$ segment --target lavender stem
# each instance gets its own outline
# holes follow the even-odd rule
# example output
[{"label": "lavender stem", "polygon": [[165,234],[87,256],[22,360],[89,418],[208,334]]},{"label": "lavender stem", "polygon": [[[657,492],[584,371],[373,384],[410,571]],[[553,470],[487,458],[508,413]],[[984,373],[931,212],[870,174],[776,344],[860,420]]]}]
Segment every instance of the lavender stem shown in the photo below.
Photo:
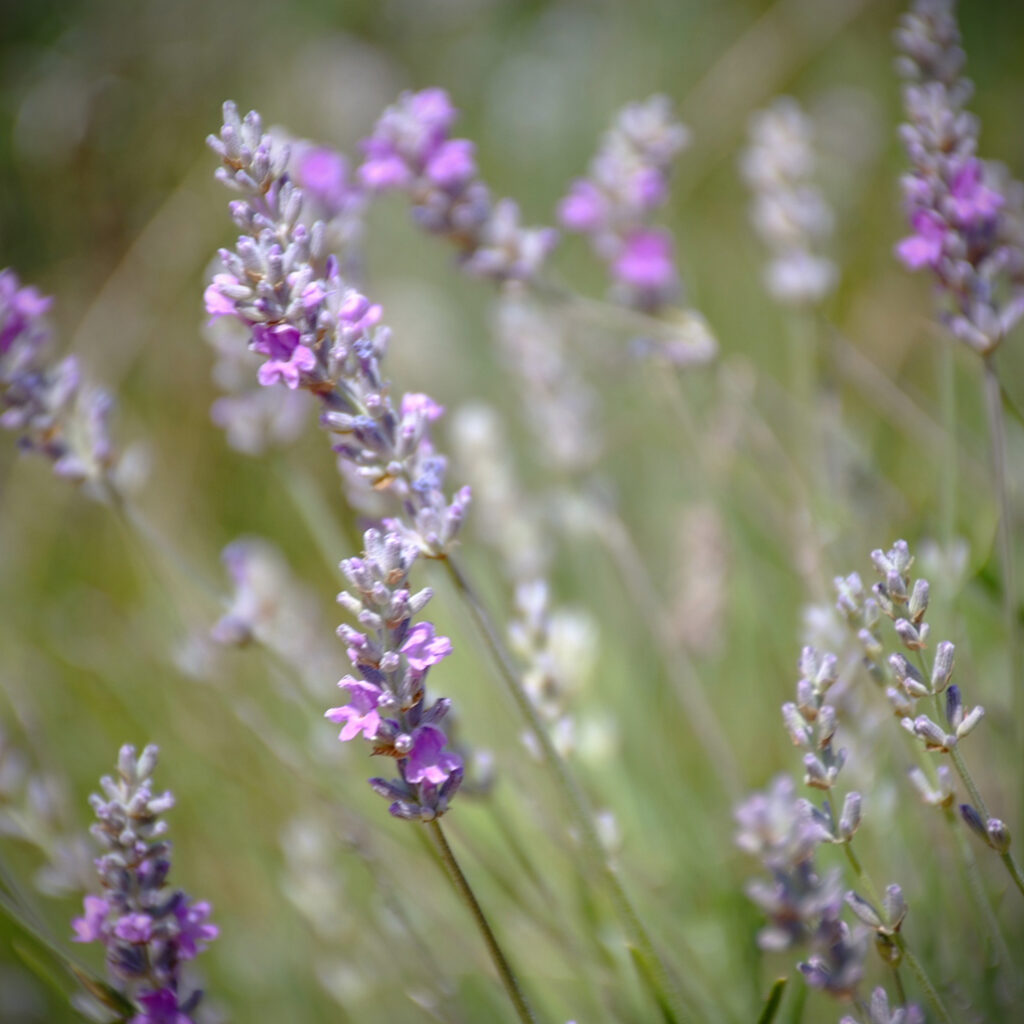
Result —
[{"label": "lavender stem", "polygon": [[947,1024],[953,1024],[953,1019],[942,1000],[937,990],[923,966],[907,945],[904,938],[899,931],[893,937],[895,943],[900,950],[904,959],[915,976],[925,995],[939,1019]]},{"label": "lavender stem", "polygon": [[600,876],[605,884],[622,927],[639,954],[647,961],[660,998],[666,1010],[671,1007],[670,1021],[680,1024],[685,1018],[680,1005],[680,997],[666,967],[622,885],[607,859],[583,795],[555,748],[537,711],[525,690],[489,616],[463,572],[449,554],[443,560],[449,575],[466,604],[496,663],[503,681],[536,740],[543,757],[553,774],[578,831],[578,837],[592,872]]},{"label": "lavender stem", "polygon": [[524,1024],[535,1024],[536,1019],[528,1004],[517,980],[496,938],[484,913],[449,844],[439,821],[435,819],[426,824],[432,835],[443,863],[457,892],[467,905],[483,937],[489,953],[503,985],[520,1021]]},{"label": "lavender stem", "polygon": [[[892,938],[917,979],[926,997],[935,1011],[938,1018],[948,1024],[952,1024],[952,1019],[939,994],[924,968],[908,947],[901,931],[897,929],[892,933]],[[842,845],[854,871],[872,903],[878,908],[884,905],[874,884],[861,865],[852,848],[852,842],[848,841]],[[902,997],[902,984],[899,988]],[[905,1002],[905,996],[901,1001]]]},{"label": "lavender stem", "polygon": [[984,357],[984,390],[994,484],[998,506],[998,538],[1002,575],[1002,592],[1011,698],[1014,717],[1018,724],[1018,739],[1024,732],[1024,693],[1020,676],[1016,616],[1016,594],[1011,526],[1011,510],[1006,475],[1006,441],[1000,384],[992,356]]}]

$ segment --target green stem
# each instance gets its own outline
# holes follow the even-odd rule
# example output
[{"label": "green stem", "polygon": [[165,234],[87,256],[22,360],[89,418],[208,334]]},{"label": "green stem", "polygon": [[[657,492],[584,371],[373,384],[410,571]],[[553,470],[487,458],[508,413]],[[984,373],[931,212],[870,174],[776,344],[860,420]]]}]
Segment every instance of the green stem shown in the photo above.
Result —
[{"label": "green stem", "polygon": [[901,933],[897,932],[893,937],[895,942],[902,954],[903,960],[907,963],[936,1014],[938,1018],[946,1024],[953,1024],[953,1019],[942,1000],[936,988],[921,963],[908,947]]},{"label": "green stem", "polygon": [[532,733],[571,814],[590,870],[604,882],[620,923],[637,952],[646,960],[662,1004],[671,1008],[673,1024],[680,1024],[684,1019],[679,995],[665,965],[617,876],[608,861],[583,794],[553,744],[546,728],[524,688],[514,665],[484,607],[460,568],[449,555],[443,562],[460,596],[466,604],[489,649],[505,685]]},{"label": "green stem", "polygon": [[[907,962],[940,1020],[952,1024],[952,1019],[937,990],[921,964],[909,949],[901,932],[897,930],[892,935],[893,940],[902,953],[903,959]],[[848,858],[859,881],[864,888],[870,901],[874,904],[876,911],[881,912],[884,905],[874,884],[861,865],[853,850],[852,843],[849,841],[843,844]]]},{"label": "green stem", "polygon": [[1017,635],[1016,596],[1010,499],[1007,481],[1007,463],[1006,440],[1000,384],[992,356],[984,358],[984,389],[995,493],[998,505],[998,541],[1002,574],[1002,589],[1011,703],[1018,730],[1018,741],[1024,739],[1024,691],[1020,674]]},{"label": "green stem", "polygon": [[997,956],[1015,995],[1019,988],[1019,981],[1013,967],[1013,959],[999,923],[984,890],[971,843],[955,812],[952,807],[945,807],[943,811],[945,819],[958,844],[964,872],[971,897],[991,936],[995,947]]},{"label": "green stem", "polygon": [[467,905],[484,940],[491,958],[506,992],[515,1009],[518,1019],[525,1024],[535,1024],[536,1019],[528,1005],[519,984],[497,939],[486,917],[448,842],[439,821],[435,819],[426,824],[434,839],[443,863],[458,894]]},{"label": "green stem", "polygon": [[677,638],[658,598],[651,580],[626,526],[618,516],[610,513],[602,518],[601,539],[615,564],[632,601],[640,608],[660,651],[665,670],[695,738],[714,767],[713,775],[733,803],[739,802],[743,789],[735,758],[718,716],[708,698],[697,671],[684,646]]}]

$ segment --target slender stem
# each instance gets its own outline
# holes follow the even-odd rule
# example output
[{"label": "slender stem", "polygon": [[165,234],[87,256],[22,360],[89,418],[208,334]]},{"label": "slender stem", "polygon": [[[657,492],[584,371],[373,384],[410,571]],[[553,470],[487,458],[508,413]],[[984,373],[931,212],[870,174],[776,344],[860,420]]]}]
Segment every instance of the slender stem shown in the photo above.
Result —
[{"label": "slender stem", "polygon": [[520,1021],[524,1024],[535,1024],[536,1019],[528,1004],[517,980],[499,943],[484,913],[449,844],[439,821],[435,819],[427,823],[427,827],[433,836],[443,863],[457,892],[467,905],[483,937],[492,961]]},{"label": "slender stem", "polygon": [[955,812],[952,807],[945,807],[943,816],[957,841],[967,883],[972,898],[992,938],[999,960],[1015,996],[1019,989],[1019,980],[1013,966],[1013,959],[999,923],[984,890],[970,841]]},{"label": "slender stem", "polygon": [[679,995],[666,967],[622,885],[608,861],[583,794],[553,744],[546,728],[524,688],[514,665],[487,613],[471,585],[452,557],[448,556],[444,560],[447,571],[475,621],[498,667],[503,681],[532,733],[572,815],[579,839],[590,868],[604,882],[621,925],[637,951],[647,962],[663,1002],[673,1012],[670,1020],[679,1024],[684,1018]]},{"label": "slender stem", "polygon": [[954,541],[956,524],[956,501],[958,466],[956,386],[956,347],[959,343],[944,333],[940,351],[940,398],[944,433],[943,440],[943,465],[941,476],[940,508],[941,512],[941,535],[946,558],[951,556]]},{"label": "slender stem", "polygon": [[901,933],[897,932],[893,937],[896,944],[902,953],[903,959],[908,965],[915,976],[925,995],[939,1019],[947,1024],[953,1024],[953,1019],[942,1000],[936,988],[921,963],[907,945],[905,940]]},{"label": "slender stem", "polygon": [[703,748],[715,770],[712,774],[734,803],[742,796],[742,785],[735,758],[718,716],[708,698],[695,667],[686,650],[675,634],[627,528],[619,517],[610,513],[602,518],[601,539],[611,556],[631,598],[641,609],[660,651],[666,672],[697,741]]},{"label": "slender stem", "polygon": [[893,982],[898,1002],[901,1007],[906,1007],[907,999],[901,975],[898,966],[892,964],[891,969],[893,978]]},{"label": "slender stem", "polygon": [[[952,1019],[937,990],[921,964],[908,947],[902,933],[897,930],[891,937],[902,953],[903,959],[907,962],[940,1020],[952,1024]],[[863,869],[852,848],[852,841],[844,844],[844,849],[858,879],[863,886],[876,910],[881,911],[883,904],[878,892],[871,879]]]},{"label": "slender stem", "polygon": [[998,537],[1002,575],[1002,591],[1010,688],[1010,698],[1018,728],[1018,740],[1024,736],[1024,696],[1018,658],[1016,599],[1010,499],[1007,482],[1007,465],[1006,440],[1000,384],[992,357],[988,355],[984,360],[984,389],[993,474],[999,516]]}]

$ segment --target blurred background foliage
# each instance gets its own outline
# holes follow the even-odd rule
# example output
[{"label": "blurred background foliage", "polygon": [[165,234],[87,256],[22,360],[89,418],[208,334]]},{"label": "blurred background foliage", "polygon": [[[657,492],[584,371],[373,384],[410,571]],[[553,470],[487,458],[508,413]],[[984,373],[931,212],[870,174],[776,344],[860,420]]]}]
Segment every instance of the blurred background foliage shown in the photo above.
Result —
[{"label": "blurred background foliage", "polygon": [[[440,242],[415,233],[400,202],[377,203],[368,215],[367,286],[396,332],[388,369],[399,386],[436,395],[450,410],[481,399],[499,410],[524,487],[551,499],[565,520],[581,494],[616,508],[647,575],[631,592],[608,527],[555,529],[554,596],[600,623],[598,664],[583,702],[612,732],[576,758],[594,805],[616,813],[622,875],[671,960],[724,1002],[723,1019],[751,1020],[772,978],[791,964],[755,951],[758,914],[741,890],[753,867],[734,851],[725,770],[702,754],[652,635],[644,595],[670,617],[688,580],[683,529],[694,509],[710,509],[716,538],[697,606],[715,613],[688,655],[721,718],[745,788],[797,767],[777,711],[792,690],[805,606],[829,600],[828,580],[839,571],[870,573],[867,552],[896,538],[943,540],[938,494],[954,474],[957,535],[968,541],[963,580],[933,572],[934,630],[958,642],[965,689],[989,711],[974,768],[1010,823],[1020,758],[1012,759],[979,368],[971,353],[956,351],[958,436],[947,438],[938,413],[939,352],[949,343],[931,322],[928,282],[905,274],[890,254],[903,230],[898,199],[900,103],[889,37],[903,5],[887,0],[654,0],[586,3],[507,0],[217,0],[8,0],[0,6],[0,262],[55,297],[57,335],[118,398],[117,434],[147,475],[138,502],[174,551],[145,546],[113,516],[5,445],[0,458],[0,722],[39,773],[65,780],[67,828],[88,824],[86,799],[124,741],[160,744],[158,784],[174,789],[175,882],[212,903],[222,935],[201,962],[212,1012],[237,1021],[494,1021],[506,1014],[469,922],[411,826],[392,820],[361,780],[370,770],[363,749],[341,750],[320,715],[343,668],[340,645],[315,697],[296,686],[290,669],[257,650],[211,654],[199,641],[228,591],[217,553],[239,534],[271,538],[309,590],[330,646],[338,559],[358,551],[357,521],[345,507],[325,439],[313,431],[289,452],[252,460],[232,451],[209,421],[211,349],[202,340],[202,290],[216,249],[234,236],[203,136],[217,128],[222,99],[349,153],[401,88],[442,85],[463,112],[456,131],[477,141],[481,170],[496,194],[517,197],[529,223],[548,222],[569,180],[582,172],[613,112],[626,102],[664,91],[694,135],[679,165],[669,212],[690,303],[706,315],[722,348],[717,366],[680,375],[631,356],[629,332],[599,322],[569,324],[573,356],[598,396],[607,446],[599,468],[584,479],[557,479],[545,466],[493,341],[490,289],[457,274]],[[522,752],[517,718],[445,579],[420,566],[457,653],[433,679],[456,702],[464,740],[493,752],[497,781],[487,800],[460,799],[447,821],[468,870],[545,1015],[551,1020],[655,1019],[601,899],[580,882],[542,771]],[[824,397],[814,410],[794,399],[789,318],[766,296],[736,160],[750,114],[783,92],[798,97],[818,124],[822,183],[836,207],[841,286],[816,323]],[[903,783],[895,729],[858,769],[875,780],[863,830],[873,870],[904,885],[913,910],[907,927],[941,979],[984,977],[983,950],[965,951],[949,853]],[[985,154],[1024,174],[1024,4],[962,3],[961,18]],[[9,927],[0,922],[0,1021],[77,1020],[64,1001],[26,970]],[[826,478],[796,474],[784,447],[820,414],[828,417],[831,468]],[[512,599],[495,557],[475,541],[472,512],[463,549],[492,607],[506,616]],[[578,239],[565,239],[555,260],[559,276],[593,297],[603,293],[601,271]],[[1019,336],[998,355],[1008,398],[1024,408]],[[39,901],[47,921],[63,936],[77,899]],[[1021,423],[1011,418],[1011,480],[1021,509]],[[31,848],[4,841],[23,878],[39,867]],[[1020,949],[1024,925],[1014,904],[1001,912]],[[806,1020],[835,1019],[834,1007],[811,999]],[[1006,883],[983,857],[990,893]],[[531,880],[519,856],[541,868]]]}]

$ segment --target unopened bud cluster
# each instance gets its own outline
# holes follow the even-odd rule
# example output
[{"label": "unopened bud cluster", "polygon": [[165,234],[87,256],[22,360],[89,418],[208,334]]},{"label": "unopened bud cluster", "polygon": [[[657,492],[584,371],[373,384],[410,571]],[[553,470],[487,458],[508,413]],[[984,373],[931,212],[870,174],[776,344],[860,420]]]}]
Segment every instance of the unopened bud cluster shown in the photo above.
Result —
[{"label": "unopened bud cluster", "polygon": [[819,252],[832,230],[833,214],[814,180],[816,159],[812,123],[794,99],[784,96],[752,117],[749,126],[749,145],[740,161],[742,174],[753,195],[750,217],[755,231],[773,255],[763,274],[767,290],[779,302],[795,306],[815,305],[827,296],[835,286],[837,275],[835,265]]},{"label": "unopened bud cluster", "polygon": [[[929,626],[925,620],[930,588],[926,579],[911,580],[912,559],[907,542],[900,540],[888,551],[876,550],[870,555],[880,582],[873,584],[869,596],[857,574],[835,580],[838,597],[837,606],[857,631],[867,661],[878,679],[883,679],[886,667],[894,684],[886,687],[886,696],[901,725],[930,751],[947,753],[975,728],[985,713],[982,707],[965,707],[959,687],[952,683],[956,647],[948,641],[941,641],[936,646],[930,671],[926,671],[924,654],[928,648]],[[949,803],[953,792],[946,784],[949,775],[940,775],[938,787],[925,785],[920,772],[911,776],[927,802],[942,805]],[[921,667],[917,667],[903,651],[892,652],[886,657],[880,626],[883,618],[888,618],[901,645]],[[918,711],[918,702],[924,698],[937,698],[944,693],[942,723]]]}]

